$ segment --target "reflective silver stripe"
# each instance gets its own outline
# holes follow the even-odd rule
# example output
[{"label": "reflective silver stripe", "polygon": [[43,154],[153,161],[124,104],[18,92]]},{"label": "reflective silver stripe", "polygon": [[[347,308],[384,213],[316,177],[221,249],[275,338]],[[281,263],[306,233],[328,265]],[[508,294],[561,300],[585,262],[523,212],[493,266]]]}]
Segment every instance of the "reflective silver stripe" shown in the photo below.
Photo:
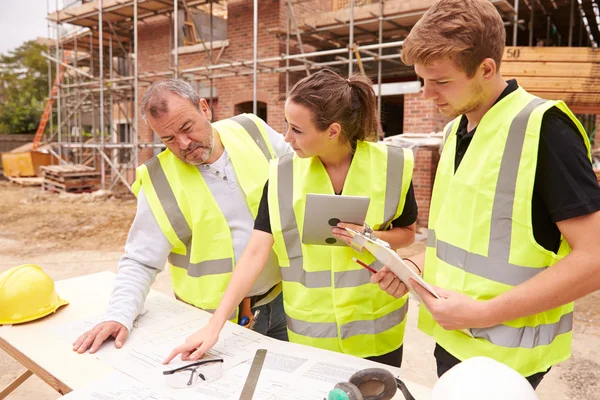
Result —
[{"label": "reflective silver stripe", "polygon": [[435,231],[432,229],[428,229],[427,232],[428,233],[426,245],[428,247],[435,247],[436,243],[436,238]]},{"label": "reflective silver stripe", "polygon": [[506,261],[469,252],[451,244],[438,240],[436,247],[436,254],[439,259],[455,267],[489,280],[500,283],[512,286],[516,286],[532,278],[539,273],[543,271],[546,267],[540,268],[533,268],[520,266],[506,262]]},{"label": "reflective silver stripe", "polygon": [[375,335],[386,331],[400,324],[406,316],[408,309],[408,299],[401,308],[379,318],[374,320],[360,320],[341,325],[340,330],[341,338],[343,339],[362,334],[370,334]]},{"label": "reflective silver stripe", "polygon": [[396,147],[387,145],[387,160],[386,183],[386,188],[384,212],[384,221],[383,227],[387,227],[394,219],[399,205],[401,201],[401,197],[403,184],[404,154],[403,148]]},{"label": "reflective silver stripe", "polygon": [[374,260],[369,266],[378,271],[385,265],[381,262],[377,260]]},{"label": "reflective silver stripe", "polygon": [[[371,334],[375,335],[386,331],[400,324],[405,319],[408,309],[408,299],[401,308],[375,320],[365,320],[353,321],[340,326],[340,336],[343,339],[362,334]],[[337,338],[337,324],[334,322],[322,323],[324,322],[307,322],[292,318],[288,314],[287,319],[288,328],[296,334],[313,338]]]},{"label": "reflective silver stripe", "polygon": [[[370,279],[371,273],[365,268],[355,270],[335,272],[334,277],[335,288],[344,288],[357,287],[366,284],[370,283]],[[369,266],[377,271],[381,269],[384,265],[379,261],[375,259]]]},{"label": "reflective silver stripe", "polygon": [[177,203],[176,198],[173,192],[163,169],[158,158],[154,157],[145,163],[157,196],[161,205],[162,206],[169,221],[178,238],[185,244],[189,241],[192,235],[191,229]]},{"label": "reflective silver stripe", "polygon": [[331,287],[331,270],[321,271],[316,271],[310,272],[306,271],[301,267],[280,267],[282,278],[283,280],[289,282],[298,282],[308,288],[318,288]]},{"label": "reflective silver stripe", "polygon": [[287,325],[289,330],[299,335],[315,338],[337,338],[337,325],[334,321],[330,323],[326,322],[308,322],[295,319],[286,314]]},{"label": "reflective silver stripe", "polygon": [[264,138],[255,122],[250,118],[244,115],[239,115],[229,118],[242,126],[249,134],[268,160],[272,159],[271,153],[267,144]]},{"label": "reflective silver stripe", "polygon": [[[303,269],[303,260],[300,236],[293,208],[293,152],[278,159],[278,174],[277,179],[279,208],[279,212],[284,243],[287,251],[291,269]],[[303,281],[296,281],[303,284]]]},{"label": "reflective silver stripe", "polygon": [[363,268],[362,269],[345,271],[335,272],[334,275],[335,288],[348,288],[357,287],[365,284],[370,283],[370,272]]},{"label": "reflective silver stripe", "polygon": [[515,198],[516,185],[519,166],[523,149],[527,125],[531,115],[534,109],[547,101],[537,98],[531,101],[513,120],[510,127],[500,167],[492,211],[488,257],[508,262],[510,251],[512,227],[512,217]]},{"label": "reflective silver stripe", "polygon": [[571,331],[573,322],[573,312],[561,316],[558,322],[550,324],[543,324],[532,327],[528,326],[519,328],[512,327],[504,325],[498,325],[493,327],[481,329],[469,329],[475,338],[482,338],[496,345],[511,348],[525,348],[532,349],[538,346],[542,346],[551,344],[557,336]]},{"label": "reflective silver stripe", "polygon": [[170,253],[168,258],[170,263],[173,265],[187,270],[187,275],[194,278],[197,278],[209,275],[214,275],[227,273],[231,273],[233,270],[233,261],[231,258],[227,258],[203,261],[198,263],[190,263],[190,250],[188,247],[187,255],[182,255],[174,253]]}]

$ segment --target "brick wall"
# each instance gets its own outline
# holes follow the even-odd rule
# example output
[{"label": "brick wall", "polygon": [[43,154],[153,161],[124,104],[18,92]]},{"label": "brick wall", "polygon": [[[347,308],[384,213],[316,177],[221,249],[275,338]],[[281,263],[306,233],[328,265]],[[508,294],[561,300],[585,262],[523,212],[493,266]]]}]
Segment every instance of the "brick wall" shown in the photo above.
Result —
[{"label": "brick wall", "polygon": [[[428,220],[432,189],[436,171],[439,160],[439,154],[438,149],[424,148],[419,148],[415,154],[415,167],[413,175],[413,183],[415,191],[415,195],[419,209],[418,224],[426,226]],[[405,94],[404,99],[404,133],[428,133],[441,131],[449,120],[449,119],[440,114],[431,100],[423,100],[421,93],[415,94]]]},{"label": "brick wall", "polygon": [[431,195],[437,167],[439,160],[439,152],[437,148],[420,148],[415,153],[415,165],[413,173],[413,184],[415,192],[415,197],[419,208],[418,213],[417,223],[422,226],[428,226],[429,211],[431,199]]},{"label": "brick wall", "polygon": [[441,115],[431,100],[424,100],[421,93],[405,94],[404,97],[404,133],[424,133],[437,132],[441,131],[446,124],[450,119]]}]

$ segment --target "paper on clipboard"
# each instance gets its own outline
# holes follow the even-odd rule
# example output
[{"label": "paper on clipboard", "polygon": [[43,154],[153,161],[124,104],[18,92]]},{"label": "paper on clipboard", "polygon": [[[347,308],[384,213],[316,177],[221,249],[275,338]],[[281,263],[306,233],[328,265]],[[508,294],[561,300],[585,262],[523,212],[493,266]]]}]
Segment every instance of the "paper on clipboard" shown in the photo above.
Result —
[{"label": "paper on clipboard", "polygon": [[349,228],[344,228],[353,236],[352,247],[356,250],[360,252],[364,249],[368,250],[380,262],[388,267],[407,287],[420,302],[423,301],[413,288],[413,286],[408,279],[413,279],[430,292],[434,297],[439,298],[439,296],[429,284],[422,279],[422,277],[410,268],[395,251],[390,248],[388,243],[376,238],[372,239],[366,234],[361,233]]},{"label": "paper on clipboard", "polygon": [[[390,269],[407,287],[418,300],[419,302],[424,303],[415,290],[409,280],[410,278],[417,282],[435,297],[439,299],[440,297],[430,285],[422,279],[422,277],[410,268],[395,251],[391,249],[390,245],[386,242],[376,237],[371,227],[365,221],[365,232],[361,233],[349,228],[344,228],[353,236],[351,246],[360,253],[364,249],[368,250],[379,261]],[[474,337],[469,329],[458,330],[470,337]]]}]

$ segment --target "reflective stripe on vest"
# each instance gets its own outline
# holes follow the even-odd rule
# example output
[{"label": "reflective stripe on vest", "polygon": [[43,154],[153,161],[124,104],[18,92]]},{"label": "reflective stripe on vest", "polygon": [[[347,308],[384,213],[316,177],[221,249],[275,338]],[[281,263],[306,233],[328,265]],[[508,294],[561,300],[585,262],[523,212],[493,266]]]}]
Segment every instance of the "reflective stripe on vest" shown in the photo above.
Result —
[{"label": "reflective stripe on vest", "polygon": [[[492,209],[489,246],[487,256],[473,253],[437,239],[434,230],[428,230],[427,247],[435,247],[437,258],[448,264],[464,271],[495,282],[511,286],[516,286],[532,278],[548,267],[537,268],[521,266],[509,263],[512,232],[512,216],[515,199],[517,177],[529,118],[534,109],[546,102],[546,100],[535,98],[515,117],[510,126],[500,167]],[[481,338],[499,346],[514,348],[531,348],[550,344],[559,335],[572,331],[572,312],[564,315],[555,323],[521,327],[513,327],[502,324],[487,328],[469,329],[475,338]]]},{"label": "reflective stripe on vest", "polygon": [[477,338],[482,338],[496,345],[505,347],[516,348],[518,347],[531,349],[537,347],[551,344],[557,336],[571,331],[573,323],[573,312],[562,315],[557,323],[543,324],[532,327],[528,326],[517,328],[501,324],[488,328],[471,328],[470,330],[473,336]]},{"label": "reflective stripe on vest", "polygon": [[229,120],[235,121],[243,127],[247,131],[264,155],[267,160],[271,160],[272,158],[267,144],[264,139],[264,138],[259,129],[253,120],[247,116],[242,114],[229,118]]},{"label": "reflective stripe on vest", "polygon": [[[379,331],[385,331],[394,327],[401,323],[404,319],[408,310],[408,300],[402,307],[384,316],[374,320],[370,320],[354,321],[340,326],[340,337],[344,339],[357,335],[366,334],[375,334]],[[287,315],[287,323],[288,329],[297,334],[314,338],[335,338],[338,336],[337,325],[335,322],[307,322],[292,318]],[[375,326],[379,327],[376,332]]]}]

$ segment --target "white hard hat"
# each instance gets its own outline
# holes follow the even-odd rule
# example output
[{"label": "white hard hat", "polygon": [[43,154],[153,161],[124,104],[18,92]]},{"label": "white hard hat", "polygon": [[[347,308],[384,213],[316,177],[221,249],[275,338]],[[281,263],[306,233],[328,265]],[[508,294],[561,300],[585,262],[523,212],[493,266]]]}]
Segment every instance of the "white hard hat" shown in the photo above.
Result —
[{"label": "white hard hat", "polygon": [[431,400],[503,400],[507,399],[516,400],[538,400],[538,396],[527,380],[517,372],[506,365],[487,357],[473,357],[458,364],[445,373],[435,384],[431,393]]}]

